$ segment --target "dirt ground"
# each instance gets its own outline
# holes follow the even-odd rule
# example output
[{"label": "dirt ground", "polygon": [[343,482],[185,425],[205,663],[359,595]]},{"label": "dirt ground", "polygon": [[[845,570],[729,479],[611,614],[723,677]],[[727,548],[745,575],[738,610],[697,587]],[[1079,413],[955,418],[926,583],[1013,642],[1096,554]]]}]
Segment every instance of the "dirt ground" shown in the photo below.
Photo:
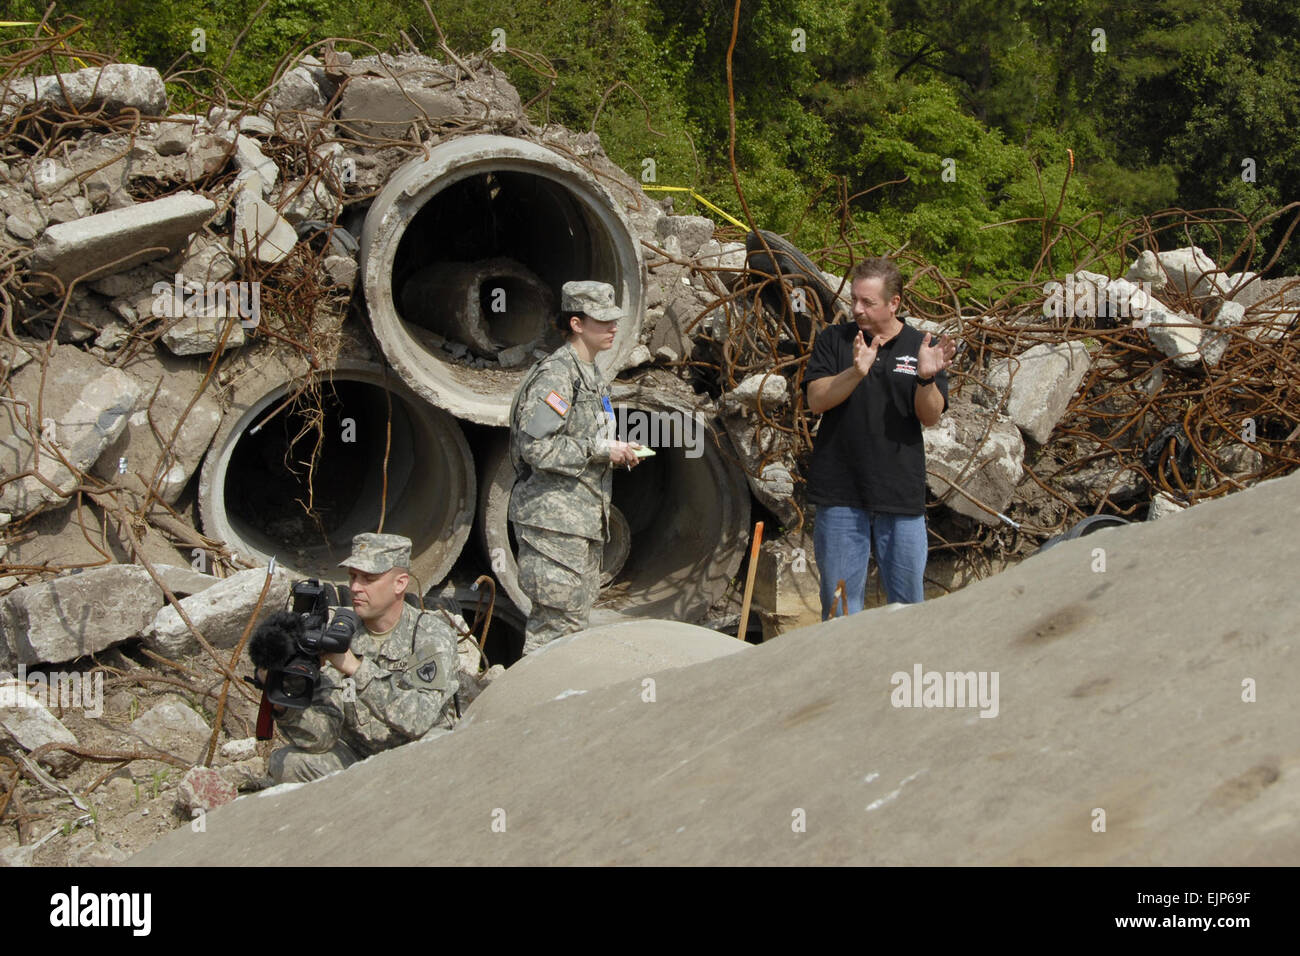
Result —
[{"label": "dirt ground", "polygon": [[[203,821],[177,808],[177,789],[187,766],[199,760],[208,746],[196,733],[167,732],[155,739],[161,751],[173,757],[176,763],[147,759],[98,761],[84,758],[67,776],[48,778],[69,792],[59,792],[20,774],[13,795],[15,764],[0,757],[0,806],[6,807],[0,822],[0,865],[70,866],[107,865],[123,861],[171,829],[203,826]],[[154,751],[153,747],[132,729],[132,721],[167,699],[192,709],[210,728],[223,681],[206,661],[197,657],[164,665],[145,656],[138,647],[112,649],[96,656],[102,679],[102,712],[96,717],[87,716],[100,708],[92,701],[89,707],[49,707],[87,751],[114,752]],[[265,773],[265,758],[280,740],[257,744],[258,756],[238,762],[221,755],[221,746],[234,739],[253,738],[257,705],[231,686],[213,768],[241,765],[230,776],[244,781],[241,790],[257,789],[257,775]],[[83,682],[97,671],[95,662],[82,667]],[[244,662],[236,673],[249,672]]]}]

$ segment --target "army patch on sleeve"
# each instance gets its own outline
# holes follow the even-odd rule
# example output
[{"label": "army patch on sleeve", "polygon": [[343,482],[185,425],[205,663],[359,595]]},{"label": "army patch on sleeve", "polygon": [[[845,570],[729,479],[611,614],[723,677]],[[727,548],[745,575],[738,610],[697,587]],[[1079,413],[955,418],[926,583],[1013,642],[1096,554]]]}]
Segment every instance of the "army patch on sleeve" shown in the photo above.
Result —
[{"label": "army patch on sleeve", "polygon": [[559,416],[564,417],[569,409],[569,403],[560,396],[557,392],[552,390],[543,400],[546,405],[550,406]]}]

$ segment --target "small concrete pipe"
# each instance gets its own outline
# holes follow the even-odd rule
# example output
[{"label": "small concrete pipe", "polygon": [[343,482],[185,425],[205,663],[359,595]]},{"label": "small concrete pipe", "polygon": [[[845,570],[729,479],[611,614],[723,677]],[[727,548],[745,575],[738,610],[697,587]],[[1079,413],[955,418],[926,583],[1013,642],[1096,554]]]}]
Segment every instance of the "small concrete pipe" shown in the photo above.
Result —
[{"label": "small concrete pipe", "polygon": [[[602,592],[596,604],[639,618],[657,617],[687,622],[697,622],[726,591],[739,567],[749,532],[750,494],[745,476],[731,455],[718,448],[712,423],[694,414],[690,405],[663,395],[616,385],[614,395],[620,437],[656,447],[656,455],[642,461],[634,471],[615,469],[610,541],[605,545]],[[508,439],[503,431],[481,455],[480,496],[476,526],[495,577],[518,606],[527,613],[532,603],[518,585],[515,539],[507,517],[510,493],[515,479],[508,452]]]},{"label": "small concrete pipe", "polygon": [[564,281],[595,280],[610,283],[628,319],[620,323],[614,347],[598,356],[597,364],[609,379],[623,368],[638,338],[644,316],[646,273],[639,244],[622,210],[589,172],[554,151],[526,140],[494,135],[472,135],[447,142],[399,168],[368,210],[362,232],[360,268],[370,322],[392,367],[418,395],[460,418],[487,425],[506,426],[510,401],[527,367],[561,342],[551,325]]},{"label": "small concrete pipe", "polygon": [[[318,434],[298,404],[281,408],[292,387],[286,375],[274,374],[240,387],[205,459],[200,478],[199,501],[204,532],[261,563],[273,556],[293,573],[339,580],[347,575],[337,564],[348,556],[353,535],[378,528],[383,490],[382,464],[388,437],[388,410],[391,398],[391,445],[387,478],[385,532],[401,534],[412,539],[412,589],[422,593],[446,577],[468,537],[477,493],[472,456],[459,424],[449,414],[424,402],[389,372],[386,398],[384,370],[370,363],[343,361],[320,386],[324,425],[319,456],[308,472]],[[316,517],[308,516],[300,502],[310,502]]]}]

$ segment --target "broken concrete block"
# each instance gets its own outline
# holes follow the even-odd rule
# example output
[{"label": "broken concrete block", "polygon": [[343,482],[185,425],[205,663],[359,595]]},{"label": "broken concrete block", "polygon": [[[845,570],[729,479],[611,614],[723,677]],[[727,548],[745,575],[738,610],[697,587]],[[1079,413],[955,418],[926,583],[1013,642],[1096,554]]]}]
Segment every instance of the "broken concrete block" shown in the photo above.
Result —
[{"label": "broken concrete block", "polygon": [[226,243],[200,232],[193,236],[181,265],[181,274],[186,278],[201,282],[224,282],[232,277],[235,273],[237,266]]},{"label": "broken concrete block", "polygon": [[286,258],[298,242],[295,228],[271,206],[249,189],[241,189],[234,202],[235,226],[233,245],[235,253],[240,256],[250,255],[267,264],[273,264]]},{"label": "broken concrete block", "polygon": [[1130,266],[1124,279],[1154,292],[1164,289],[1167,283],[1167,279],[1164,271],[1160,266],[1160,261],[1155,252],[1150,250],[1144,250],[1134,261]]},{"label": "broken concrete block", "polygon": [[75,278],[97,276],[123,271],[183,248],[189,235],[203,225],[215,213],[216,205],[210,200],[189,191],[160,199],[50,227],[39,239],[31,260],[32,272],[50,272],[65,286]]},{"label": "broken concrete block", "polygon": [[285,185],[283,193],[291,198],[282,203],[280,211],[287,221],[295,225],[307,221],[333,221],[340,209],[340,201],[323,181],[316,179],[306,184],[300,179]]},{"label": "broken concrete block", "polygon": [[92,208],[90,203],[85,197],[78,195],[70,198],[60,198],[48,204],[47,213],[49,224],[55,224],[72,221],[92,214]]},{"label": "broken concrete block", "polygon": [[[140,385],[121,370],[103,367],[94,357],[67,345],[55,347],[45,370],[43,392],[41,370],[35,363],[15,373],[10,380],[16,402],[0,404],[0,469],[10,476],[33,470],[45,478],[44,482],[33,475],[9,482],[0,489],[0,510],[16,515],[26,514],[52,503],[67,504],[62,494],[74,487],[79,479],[54,449],[77,471],[88,471],[106,447],[120,435],[140,393]],[[34,421],[37,409],[41,408],[42,420]]]},{"label": "broken concrete block", "polygon": [[[183,599],[180,603],[195,626],[214,647],[231,648],[236,645],[256,604],[266,576],[264,567],[244,570],[199,593]],[[198,650],[199,646],[174,608],[169,605],[161,609],[144,633],[145,643],[152,649],[169,658],[191,654]],[[259,620],[285,605],[291,587],[289,576],[278,568],[263,604]]]},{"label": "broken concrete block", "polygon": [[100,278],[88,283],[90,289],[110,299],[122,298],[134,295],[146,289],[151,289],[155,282],[172,278],[167,271],[155,264],[146,264],[136,268]]},{"label": "broken concrete block", "polygon": [[326,98],[315,82],[310,72],[302,66],[297,66],[287,72],[276,82],[269,101],[277,112],[294,111],[310,113],[318,122],[321,109],[326,105]]},{"label": "broken concrete block", "polygon": [[[932,493],[953,510],[989,525],[1000,524],[999,519],[974,503],[951,484],[958,474],[965,473],[960,483],[962,489],[985,506],[997,512],[1005,512],[1023,475],[1024,443],[1019,430],[1010,419],[978,406],[954,400],[936,425],[923,430],[927,472],[927,485]],[[983,444],[976,446],[987,427],[988,435]]]},{"label": "broken concrete block", "polygon": [[412,122],[421,121],[428,125],[437,126],[450,119],[466,115],[466,103],[451,92],[451,85],[424,87],[417,77],[403,76],[400,82],[386,77],[355,76],[349,82],[341,98],[339,127],[358,137],[370,137],[386,139],[405,139]]},{"label": "broken concrete block", "polygon": [[12,374],[32,360],[32,354],[41,347],[39,342],[21,339],[16,341],[3,338],[0,342],[0,370],[6,370],[8,374]]},{"label": "broken concrete block", "polygon": [[1240,485],[1242,481],[1258,476],[1263,467],[1263,456],[1259,450],[1241,442],[1236,442],[1224,446],[1216,451],[1215,459],[1219,468],[1229,480]]},{"label": "broken concrete block", "polygon": [[159,703],[133,721],[130,726],[132,732],[153,748],[180,756],[192,756],[209,741],[211,731],[205,720],[179,696],[169,695]]},{"label": "broken concrete block", "polygon": [[0,104],[0,116],[7,119],[33,103],[82,112],[93,109],[102,109],[108,116],[135,110],[147,116],[161,115],[166,107],[166,92],[160,73],[155,68],[131,64],[110,64],[102,67],[90,67],[75,72],[35,77],[23,77],[12,80]]},{"label": "broken concrete block", "polygon": [[355,284],[358,268],[356,260],[349,256],[337,255],[327,255],[323,261],[323,265],[333,284],[350,290]]},{"label": "broken concrete block", "polygon": [[1091,366],[1091,358],[1086,347],[1079,341],[1036,345],[1015,357],[994,362],[985,380],[991,393],[981,392],[976,395],[976,401],[987,405],[999,405],[1005,397],[1006,413],[1025,435],[1040,445],[1046,443]]},{"label": "broken concrete block", "polygon": [[153,620],[164,599],[161,592],[143,567],[136,565],[107,565],[61,576],[50,581],[18,588],[0,599],[0,629],[13,660],[27,665],[70,661],[134,637]]},{"label": "broken concrete block", "polygon": [[250,113],[239,117],[236,127],[240,134],[269,136],[275,133],[275,126],[272,120],[260,114]]},{"label": "broken concrete block", "polygon": [[1200,248],[1192,246],[1156,254],[1161,268],[1168,279],[1168,287],[1184,294],[1197,294],[1196,290],[1206,276],[1213,276],[1218,270],[1217,264]]},{"label": "broken concrete block", "polygon": [[687,257],[694,257],[704,243],[712,239],[715,226],[711,219],[699,216],[665,216],[655,221],[656,236],[661,240],[661,245],[671,237],[677,237],[681,254]]},{"label": "broken concrete block", "polygon": [[4,218],[4,226],[7,232],[15,238],[25,241],[30,241],[36,238],[46,228],[46,221],[37,208],[34,206],[25,211],[11,214]]},{"label": "broken concrete block", "polygon": [[800,535],[788,534],[780,538],[762,542],[753,588],[753,605],[762,614],[764,642],[786,631],[821,622],[820,581],[815,561],[815,551],[811,535],[806,532]]},{"label": "broken concrete block", "polygon": [[193,473],[198,469],[223,416],[213,383],[196,399],[196,393],[204,380],[204,371],[189,364],[152,351],[133,359],[122,367],[141,387],[124,431],[108,446],[92,471],[100,477],[125,487],[143,499],[146,481],[153,481],[153,493],[169,504],[175,504]]},{"label": "broken concrete block", "polygon": [[126,191],[127,182],[128,158],[132,149],[132,139],[124,134],[102,135],[91,133],[82,136],[64,156],[94,210],[101,211],[133,205],[134,201]]},{"label": "broken concrete block", "polygon": [[[77,738],[45,705],[58,706],[61,688],[56,688],[52,697],[49,693],[50,684],[45,682],[45,695],[34,695],[25,683],[13,678],[0,680],[0,753],[14,746],[28,753],[46,744],[53,743],[78,744]],[[76,755],[65,751],[52,751],[41,758],[40,763],[60,775],[70,772],[80,761]]]},{"label": "broken concrete block", "polygon": [[209,355],[220,346],[224,350],[244,345],[245,335],[237,310],[229,309],[225,315],[206,315],[184,316],[166,328],[162,336],[162,341],[173,354],[178,356]]},{"label": "broken concrete block", "polygon": [[199,593],[220,582],[220,578],[197,571],[189,566],[176,566],[157,563],[154,568],[164,586],[178,598],[182,598]]},{"label": "broken concrete block", "polygon": [[192,768],[185,773],[177,788],[176,807],[187,818],[195,815],[195,811],[207,812],[234,800],[238,795],[236,786],[226,780],[221,773],[212,768],[199,766]]},{"label": "broken concrete block", "polygon": [[96,336],[93,343],[94,348],[101,349],[107,352],[117,350],[129,340],[131,333],[130,329],[124,324],[115,320],[103,327]]},{"label": "broken concrete block", "polygon": [[638,344],[631,350],[626,359],[623,366],[625,368],[636,368],[650,363],[652,358],[650,351],[645,345]]},{"label": "broken concrete block", "polygon": [[269,788],[275,784],[267,773],[267,763],[265,759],[255,755],[248,758],[217,768],[216,771],[225,782],[239,791],[254,791]]},{"label": "broken concrete block", "polygon": [[[733,272],[741,272],[745,269],[746,255],[744,243],[731,242],[721,243],[711,238],[700,245],[695,255],[695,261],[700,267],[727,270]],[[832,288],[839,284],[837,279]]]},{"label": "broken concrete block", "polygon": [[199,124],[203,122],[201,117],[191,114],[172,114],[159,122],[158,131],[153,139],[153,147],[160,156],[183,155],[197,133]]},{"label": "broken concrete block", "polygon": [[1164,517],[1184,511],[1189,506],[1184,502],[1179,502],[1164,492],[1160,492],[1153,497],[1148,510],[1148,521],[1157,520]]},{"label": "broken concrete block", "polygon": [[241,170],[255,172],[262,184],[262,195],[267,195],[274,187],[278,177],[279,170],[275,163],[263,154],[258,143],[248,136],[238,135],[235,144],[235,161]]},{"label": "broken concrete block", "polygon": [[57,304],[44,316],[52,326],[61,308],[63,317],[58,320],[57,341],[61,343],[77,343],[89,340],[116,320],[116,316],[104,300],[90,292],[75,286],[65,308]]},{"label": "broken concrete block", "polygon": [[198,134],[188,145],[183,157],[176,157],[180,162],[178,175],[186,181],[195,181],[219,172],[225,167],[229,158],[233,152],[233,131],[227,131],[229,135],[223,135],[221,131]]},{"label": "broken concrete block", "polygon": [[724,394],[724,402],[756,409],[760,401],[765,409],[773,409],[785,404],[790,397],[788,380],[780,374],[755,373],[742,380],[735,389]]},{"label": "broken concrete block", "polygon": [[1181,368],[1194,367],[1201,359],[1199,348],[1202,339],[1202,330],[1199,323],[1189,314],[1181,312],[1173,312],[1152,299],[1144,309],[1140,321],[1144,326],[1151,343],[1165,355],[1173,359],[1174,365]]},{"label": "broken concrete block", "polygon": [[647,344],[652,353],[665,346],[686,359],[691,356],[694,346],[692,336],[702,331],[701,325],[695,321],[714,297],[695,289],[689,285],[675,282],[666,291],[667,300],[661,317],[655,323]]},{"label": "broken concrete block", "polygon": [[221,756],[232,761],[240,761],[255,757],[257,748],[257,741],[255,737],[248,737],[235,740],[231,740],[221,745],[219,752]]},{"label": "broken concrete block", "polygon": [[1217,365],[1232,342],[1232,334],[1228,331],[1241,323],[1245,317],[1246,307],[1235,301],[1223,301],[1219,307],[1199,346],[1199,350],[1207,366],[1212,367]]},{"label": "broken concrete block", "polygon": [[795,465],[790,452],[788,438],[773,429],[763,425],[756,415],[733,404],[720,416],[725,429],[739,457],[749,485],[756,498],[777,516],[783,525],[792,526],[798,523],[798,512],[793,503]]}]

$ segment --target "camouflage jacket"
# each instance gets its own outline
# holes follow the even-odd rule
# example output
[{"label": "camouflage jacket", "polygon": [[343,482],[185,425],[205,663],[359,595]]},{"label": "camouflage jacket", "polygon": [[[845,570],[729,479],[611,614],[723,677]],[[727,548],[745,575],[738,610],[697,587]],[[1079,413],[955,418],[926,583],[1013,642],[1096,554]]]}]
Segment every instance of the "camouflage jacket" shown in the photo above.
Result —
[{"label": "camouflage jacket", "polygon": [[340,738],[361,758],[418,739],[434,727],[451,729],[455,721],[454,698],[458,688],[457,634],[437,608],[422,612],[406,603],[395,628],[380,640],[363,628],[354,635],[350,649],[363,661],[350,679],[328,665],[322,667],[321,680],[311,706],[303,710],[289,710],[276,717],[276,722],[291,745],[312,753],[326,752]]},{"label": "camouflage jacket", "polygon": [[608,539],[608,516],[612,487],[609,440],[612,435],[604,405],[611,392],[593,363],[584,363],[569,343],[535,365],[522,382],[511,407],[510,453],[518,478],[511,495],[509,519],[518,523],[601,541]]}]

